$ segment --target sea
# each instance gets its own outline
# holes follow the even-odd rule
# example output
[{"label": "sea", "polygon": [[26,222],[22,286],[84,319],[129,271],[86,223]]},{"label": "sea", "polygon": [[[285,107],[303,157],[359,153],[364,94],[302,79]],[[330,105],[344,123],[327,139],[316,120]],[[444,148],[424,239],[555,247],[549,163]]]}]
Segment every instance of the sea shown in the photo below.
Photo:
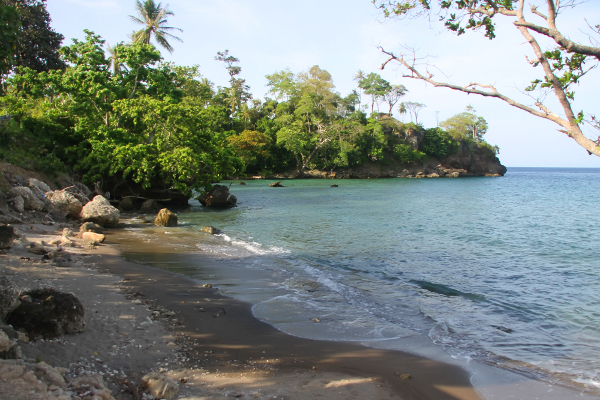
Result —
[{"label": "sea", "polygon": [[[184,274],[202,283],[211,283],[225,294],[250,302],[255,316],[284,332],[301,337],[326,340],[359,342],[368,346],[401,350],[460,364],[480,377],[472,379],[485,399],[510,398],[503,391],[489,390],[494,375],[518,382],[533,380],[542,386],[528,398],[591,397],[600,396],[600,169],[536,168],[509,168],[505,177],[482,177],[430,179],[282,180],[283,187],[269,187],[270,180],[256,180],[223,182],[238,199],[237,205],[227,209],[204,208],[194,199],[186,210],[178,210],[179,226],[171,229],[131,224],[126,230],[133,240],[120,245],[125,259]],[[141,240],[152,244],[157,251],[141,251],[134,245]],[[222,232],[214,236],[200,231],[203,226],[213,226]],[[565,393],[555,387],[570,388]]]}]

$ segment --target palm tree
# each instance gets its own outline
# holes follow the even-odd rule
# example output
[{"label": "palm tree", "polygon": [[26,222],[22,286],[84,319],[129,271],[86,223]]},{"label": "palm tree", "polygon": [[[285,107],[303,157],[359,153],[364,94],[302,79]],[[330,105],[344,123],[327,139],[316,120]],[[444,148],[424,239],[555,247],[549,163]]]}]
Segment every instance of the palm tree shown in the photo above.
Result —
[{"label": "palm tree", "polygon": [[182,32],[181,28],[166,26],[167,20],[167,16],[174,16],[174,13],[167,9],[168,5],[163,8],[161,3],[156,4],[153,0],[144,0],[144,2],[136,0],[136,8],[140,18],[130,15],[131,20],[145,26],[132,34],[132,39],[134,43],[142,43],[149,44],[153,33],[156,42],[172,53],[174,49],[167,40],[167,37],[183,42],[180,38],[173,35],[168,31],[178,30]]}]

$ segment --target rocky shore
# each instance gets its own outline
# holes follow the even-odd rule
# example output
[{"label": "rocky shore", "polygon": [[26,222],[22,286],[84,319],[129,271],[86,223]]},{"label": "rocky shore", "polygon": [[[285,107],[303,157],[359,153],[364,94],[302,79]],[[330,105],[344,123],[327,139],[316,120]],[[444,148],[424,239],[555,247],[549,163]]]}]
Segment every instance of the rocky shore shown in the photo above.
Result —
[{"label": "rocky shore", "polygon": [[[308,340],[290,336],[253,317],[250,304],[222,296],[213,283],[199,283],[169,272],[124,261],[114,247],[127,236],[127,225],[153,222],[164,229],[177,229],[177,215],[165,209],[158,212],[156,205],[124,217],[122,204],[113,205],[102,196],[79,184],[65,183],[62,188],[34,172],[5,167],[0,177],[3,188],[0,198],[0,264],[0,400],[130,400],[175,399],[188,400],[232,398],[293,399],[325,398],[330,399],[478,399],[466,372],[460,368],[400,352],[370,349],[358,344]],[[153,251],[153,244],[139,242],[140,251]]]}]

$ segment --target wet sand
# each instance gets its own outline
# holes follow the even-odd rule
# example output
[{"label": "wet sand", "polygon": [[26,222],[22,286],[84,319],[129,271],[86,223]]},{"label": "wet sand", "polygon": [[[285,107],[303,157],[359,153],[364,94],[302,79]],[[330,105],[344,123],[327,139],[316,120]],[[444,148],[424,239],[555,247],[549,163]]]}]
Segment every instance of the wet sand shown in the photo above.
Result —
[{"label": "wet sand", "polygon": [[[177,313],[176,337],[185,338],[185,359],[176,375],[193,375],[192,369],[201,367],[205,370],[226,377],[219,385],[234,384],[242,375],[259,371],[260,378],[255,376],[254,382],[238,382],[238,386],[255,388],[282,386],[278,392],[285,398],[294,399],[317,397],[328,398],[362,398],[439,399],[480,399],[470,383],[469,374],[461,368],[399,351],[375,349],[352,343],[304,339],[286,334],[253,317],[250,304],[220,294],[217,289],[202,287],[198,282],[172,272],[128,262],[122,259],[114,247],[106,247],[100,257],[88,259],[98,267],[124,278],[129,286],[143,299],[153,299],[158,305]],[[128,234],[120,229],[107,233],[107,244],[118,244],[119,237]],[[152,245],[140,242],[141,248]]]}]

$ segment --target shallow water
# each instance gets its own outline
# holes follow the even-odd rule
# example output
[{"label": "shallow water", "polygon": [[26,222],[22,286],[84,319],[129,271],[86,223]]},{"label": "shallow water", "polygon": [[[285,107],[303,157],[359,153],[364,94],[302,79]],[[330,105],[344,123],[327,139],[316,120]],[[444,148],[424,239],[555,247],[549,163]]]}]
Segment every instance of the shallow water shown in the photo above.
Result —
[{"label": "shallow water", "polygon": [[[224,210],[205,209],[196,202],[178,217],[182,226],[175,228],[130,228],[135,237],[157,243],[156,237],[165,237],[152,253],[139,253],[125,243],[123,248],[128,259],[177,271],[220,287],[225,293],[254,303],[254,315],[291,334],[318,339],[366,341],[378,346],[398,338],[426,339],[456,359],[473,359],[492,365],[499,365],[546,380],[590,387],[600,387],[600,265],[597,239],[600,235],[598,204],[600,197],[600,169],[510,169],[504,178],[347,180],[302,180],[284,181],[285,188],[268,188],[268,181],[248,181],[246,187],[233,182],[230,191],[239,198],[237,207]],[[223,235],[212,236],[199,232],[207,224],[223,230]]]}]

